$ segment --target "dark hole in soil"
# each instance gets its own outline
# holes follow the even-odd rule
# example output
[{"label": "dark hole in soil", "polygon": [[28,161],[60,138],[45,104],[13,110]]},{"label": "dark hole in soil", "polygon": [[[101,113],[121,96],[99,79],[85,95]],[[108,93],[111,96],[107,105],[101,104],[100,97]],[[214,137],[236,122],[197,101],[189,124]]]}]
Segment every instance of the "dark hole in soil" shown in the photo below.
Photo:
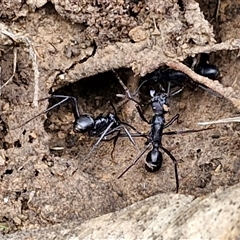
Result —
[{"label": "dark hole in soil", "polygon": [[13,173],[13,169],[8,169],[3,173],[8,175],[9,173],[9,175]]},{"label": "dark hole in soil", "polygon": [[1,139],[5,136],[6,136],[8,132],[7,128],[8,130],[8,127],[6,123],[1,119],[1,116],[0,118],[0,139]]},{"label": "dark hole in soil", "polygon": [[13,144],[11,143],[9,143],[5,141],[3,142],[2,143],[2,147],[5,151],[6,150],[12,147]]},{"label": "dark hole in soil", "polygon": [[180,11],[184,11],[184,4],[182,0],[178,0],[178,3]]},{"label": "dark hole in soil", "polygon": [[15,195],[15,200],[17,201],[19,197],[20,197],[22,192],[20,191],[16,191],[15,193],[16,197]]},{"label": "dark hole in soil", "polygon": [[14,142],[14,147],[19,148],[22,146],[20,142],[20,140],[18,140]]},{"label": "dark hole in soil", "polygon": [[[92,117],[94,119],[100,115],[105,116],[109,113],[115,114],[113,108],[110,103],[111,102],[116,109],[117,113],[121,115],[118,108],[116,106],[118,102],[122,100],[122,99],[115,96],[119,93],[124,94],[124,91],[113,72],[105,72],[107,73],[102,73],[95,76],[84,79],[61,88],[53,92],[52,95],[59,95],[70,96],[76,98],[80,114],[81,115],[85,114]],[[87,145],[89,141],[96,141],[96,137],[89,137],[88,134],[73,133],[73,124],[74,120],[73,111],[71,100],[69,100],[61,105],[57,105],[55,109],[51,110],[47,115],[48,117],[44,124],[45,129],[51,136],[51,140],[50,145],[53,146],[51,153],[58,156],[62,156],[66,152],[73,156],[77,156],[79,153],[83,156],[87,154],[90,149]],[[60,102],[62,99],[55,98],[49,100],[49,107]],[[129,72],[129,70],[122,70],[121,78],[125,82],[126,76]],[[59,149],[58,147],[64,148],[64,151],[54,151],[54,149]],[[82,140],[81,138],[86,138]]]},{"label": "dark hole in soil", "polygon": [[49,167],[53,167],[54,166],[54,162],[51,157],[51,160],[49,157],[45,156],[42,158],[42,162],[43,162]]},{"label": "dark hole in soil", "polygon": [[44,8],[47,14],[52,14],[56,13],[55,7],[53,3],[51,2],[47,2],[45,5],[40,8],[37,8],[36,11],[41,11],[42,8]]},{"label": "dark hole in soil", "polygon": [[39,175],[39,171],[36,169],[35,168],[34,175],[37,176]]},{"label": "dark hole in soil", "polygon": [[21,210],[24,211],[25,211],[29,209],[28,204],[28,199],[25,199],[25,198],[21,200]]},{"label": "dark hole in soil", "polygon": [[30,135],[29,136],[29,140],[28,141],[29,143],[33,143],[34,138]]}]

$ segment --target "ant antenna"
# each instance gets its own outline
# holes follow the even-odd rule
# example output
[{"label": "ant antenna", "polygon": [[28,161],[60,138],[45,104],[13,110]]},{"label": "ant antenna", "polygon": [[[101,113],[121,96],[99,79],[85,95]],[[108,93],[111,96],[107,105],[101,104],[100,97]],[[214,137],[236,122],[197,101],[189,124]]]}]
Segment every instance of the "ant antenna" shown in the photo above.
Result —
[{"label": "ant antenna", "polygon": [[[12,129],[14,130],[22,127],[30,122],[41,115],[48,113],[49,111],[53,109],[70,99],[71,99],[75,102],[77,100],[73,97],[72,97],[61,95],[54,95],[44,98],[40,99],[39,101],[40,101],[53,98],[64,98],[64,99],[45,110],[39,113],[22,124],[21,125],[14,128]],[[79,111],[77,107],[75,107],[74,115],[76,116],[80,116]],[[77,106],[75,104],[73,105]]]}]

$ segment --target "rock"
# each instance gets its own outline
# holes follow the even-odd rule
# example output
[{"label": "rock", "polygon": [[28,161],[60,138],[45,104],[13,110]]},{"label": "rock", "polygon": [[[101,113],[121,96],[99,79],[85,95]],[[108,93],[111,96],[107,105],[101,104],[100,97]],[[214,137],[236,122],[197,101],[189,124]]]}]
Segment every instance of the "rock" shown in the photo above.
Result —
[{"label": "rock", "polygon": [[29,239],[77,239],[171,239],[237,239],[240,235],[240,204],[239,200],[240,196],[240,184],[239,184],[224,190],[220,190],[205,197],[197,198],[190,196],[175,194],[160,194],[137,203],[118,212],[107,214],[97,218],[92,219],[81,224],[77,222],[54,226],[50,228],[23,231],[1,237],[2,240]]}]

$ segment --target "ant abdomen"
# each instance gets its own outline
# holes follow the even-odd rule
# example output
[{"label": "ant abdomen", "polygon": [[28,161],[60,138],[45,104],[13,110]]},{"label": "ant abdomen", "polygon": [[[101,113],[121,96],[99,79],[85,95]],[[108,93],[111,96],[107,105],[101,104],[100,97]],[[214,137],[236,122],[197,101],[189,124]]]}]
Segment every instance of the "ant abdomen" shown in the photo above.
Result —
[{"label": "ant abdomen", "polygon": [[154,172],[158,171],[161,167],[162,166],[162,162],[163,158],[162,159],[162,154],[159,150],[154,148],[154,149],[150,151],[147,155],[145,165],[145,169],[149,172]]},{"label": "ant abdomen", "polygon": [[200,65],[195,68],[195,72],[198,73],[198,74],[213,80],[218,79],[218,78],[220,74],[218,69],[215,65],[211,64],[203,64],[201,65]]}]

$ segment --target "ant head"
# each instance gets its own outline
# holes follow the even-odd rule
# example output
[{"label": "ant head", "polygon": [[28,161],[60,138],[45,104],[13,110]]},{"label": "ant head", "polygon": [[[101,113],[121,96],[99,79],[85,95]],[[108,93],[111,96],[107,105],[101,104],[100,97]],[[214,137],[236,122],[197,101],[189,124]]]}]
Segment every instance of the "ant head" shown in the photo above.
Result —
[{"label": "ant head", "polygon": [[156,91],[154,90],[150,90],[150,95],[153,99],[153,101],[157,101],[156,100],[162,105],[169,105],[168,100],[168,94],[164,92],[156,93]]},{"label": "ant head", "polygon": [[163,109],[165,113],[169,112],[169,106],[168,95],[165,93],[161,93],[159,99],[160,104],[161,104]]},{"label": "ant head", "polygon": [[81,115],[74,123],[74,131],[80,133],[84,133],[88,131],[93,128],[94,124],[95,123],[93,118],[91,116],[87,115]]},{"label": "ant head", "polygon": [[161,113],[159,112],[164,113],[168,112],[169,105],[168,100],[168,94],[164,93],[165,92],[156,93],[156,91],[154,90],[150,90],[150,94],[152,98],[151,100],[152,102],[152,108],[154,112]]}]

